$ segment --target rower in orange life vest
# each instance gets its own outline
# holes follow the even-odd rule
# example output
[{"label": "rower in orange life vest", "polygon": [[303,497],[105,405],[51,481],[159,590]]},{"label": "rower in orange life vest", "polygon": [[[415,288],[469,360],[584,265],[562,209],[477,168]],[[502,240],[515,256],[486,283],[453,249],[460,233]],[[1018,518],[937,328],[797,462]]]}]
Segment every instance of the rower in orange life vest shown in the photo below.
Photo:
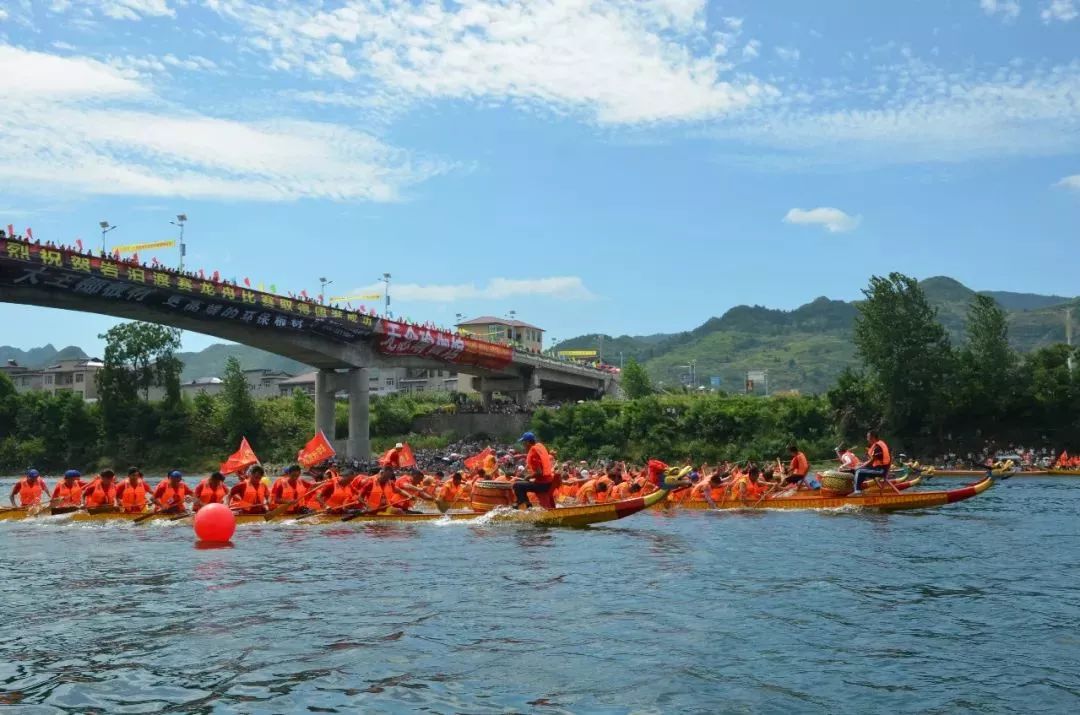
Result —
[{"label": "rower in orange life vest", "polygon": [[77,470],[72,469],[66,471],[62,480],[57,483],[51,495],[51,505],[53,509],[62,509],[71,510],[81,506],[83,491],[81,480],[81,473]]},{"label": "rower in orange life vest", "polygon": [[306,513],[311,510],[305,505],[305,498],[312,485],[301,478],[301,468],[297,465],[292,465],[285,470],[285,474],[274,482],[270,492],[270,508],[274,509],[287,504],[292,504],[283,512],[287,514],[297,514]]},{"label": "rower in orange life vest", "polygon": [[462,473],[458,471],[453,474],[451,478],[438,487],[437,496],[438,500],[447,504],[453,504],[458,498],[464,494],[464,490],[462,482]]},{"label": "rower in orange life vest", "polygon": [[11,506],[16,506],[15,498],[19,497],[19,506],[27,507],[37,505],[41,503],[42,494],[48,494],[48,487],[37,469],[29,469],[24,477],[13,486],[10,496]]},{"label": "rower in orange life vest", "polygon": [[156,486],[153,497],[156,504],[158,512],[176,514],[186,511],[185,498],[193,496],[193,492],[189,486],[182,481],[182,473],[174,469]]},{"label": "rower in orange life vest", "polygon": [[150,489],[143,479],[141,471],[134,466],[128,469],[127,479],[117,485],[117,502],[123,512],[128,513],[140,513],[145,510],[150,493]]},{"label": "rower in orange life vest", "polygon": [[89,483],[84,490],[84,507],[88,509],[101,509],[116,508],[118,486],[115,481],[115,474],[113,470],[106,469],[101,472],[98,477]]},{"label": "rower in orange life vest", "polygon": [[350,509],[354,509],[359,506],[356,492],[352,486],[355,475],[349,470],[345,469],[339,474],[335,473],[333,477],[321,485],[316,493],[316,497],[322,509],[334,514],[341,514]]},{"label": "rower in orange life vest", "polygon": [[242,514],[264,514],[267,510],[268,493],[269,489],[261,482],[266,471],[259,465],[255,465],[250,468],[248,476],[231,489],[228,496],[228,505]]},{"label": "rower in orange life vest", "polygon": [[809,471],[809,463],[807,458],[804,453],[799,450],[796,444],[792,443],[788,445],[788,450],[791,455],[791,460],[786,471],[787,475],[782,482],[783,486],[794,484],[798,484],[803,483]]},{"label": "rower in orange life vest", "polygon": [[224,503],[225,499],[229,492],[228,488],[224,484],[225,477],[219,472],[215,471],[208,477],[200,482],[195,488],[193,493],[194,499],[193,510],[198,511],[201,507],[211,503]]},{"label": "rower in orange life vest", "polygon": [[399,502],[398,506],[407,512],[411,511],[415,503],[415,498],[425,497],[431,500],[431,495],[423,491],[420,486],[423,475],[420,469],[409,469],[408,473],[399,477],[395,481],[395,486],[397,490],[404,498]]},{"label": "rower in orange life vest", "polygon": [[554,509],[554,503],[552,491],[555,480],[553,459],[543,444],[537,442],[535,435],[531,432],[525,432],[519,440],[527,447],[524,481],[515,481],[512,486],[516,499],[516,508],[529,508],[528,493],[536,493],[539,505],[546,509]]},{"label": "rower in orange life vest", "polygon": [[396,486],[394,479],[394,470],[387,464],[380,471],[376,478],[367,482],[362,492],[355,496],[365,510],[374,513],[388,508],[401,509],[403,504],[407,499],[407,495],[403,495]]},{"label": "rower in orange life vest", "polygon": [[891,464],[891,454],[888,447],[875,430],[869,430],[866,436],[869,447],[866,461],[857,466],[854,473],[854,495],[860,494],[860,488],[863,481],[867,479],[872,479],[879,484],[883,478],[887,479]]}]

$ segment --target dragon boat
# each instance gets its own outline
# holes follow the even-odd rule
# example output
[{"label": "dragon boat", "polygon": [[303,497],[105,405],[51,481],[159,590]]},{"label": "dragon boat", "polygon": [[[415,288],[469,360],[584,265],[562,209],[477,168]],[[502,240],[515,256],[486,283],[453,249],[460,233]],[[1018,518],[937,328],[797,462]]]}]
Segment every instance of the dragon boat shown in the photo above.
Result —
[{"label": "dragon boat", "polygon": [[799,492],[789,496],[781,496],[752,499],[728,499],[716,502],[715,507],[711,507],[705,501],[683,502],[677,504],[679,508],[729,510],[752,509],[771,510],[775,509],[796,510],[835,509],[849,507],[880,511],[896,511],[935,507],[966,500],[984,492],[991,487],[994,480],[991,475],[987,475],[981,480],[958,489],[935,491],[906,491],[899,494],[890,491],[844,496],[822,496],[809,491]]},{"label": "dragon boat", "polygon": [[[327,524],[384,522],[389,523],[410,523],[442,521],[465,521],[480,520],[484,523],[510,523],[549,527],[565,527],[578,528],[624,518],[653,506],[666,498],[670,490],[686,484],[681,471],[671,470],[665,479],[664,488],[645,496],[593,505],[577,506],[560,506],[551,510],[533,509],[521,511],[506,507],[487,510],[449,511],[445,513],[366,513],[346,515],[322,514],[303,516],[284,514],[268,517],[262,514],[237,514],[236,524],[258,524],[292,522],[298,524]],[[62,522],[133,522],[141,524],[157,521],[174,521],[189,523],[193,514],[144,513],[127,513],[112,509],[37,509],[33,507],[14,507],[0,510],[0,520],[30,520],[47,519]]]}]

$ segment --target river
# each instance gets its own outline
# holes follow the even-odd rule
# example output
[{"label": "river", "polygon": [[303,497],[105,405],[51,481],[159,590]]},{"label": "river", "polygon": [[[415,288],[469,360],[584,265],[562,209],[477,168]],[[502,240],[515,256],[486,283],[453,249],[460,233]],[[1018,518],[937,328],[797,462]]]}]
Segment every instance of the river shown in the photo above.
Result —
[{"label": "river", "polygon": [[577,531],[463,524],[303,526],[283,524],[240,527],[229,549],[196,549],[188,524],[64,524],[61,518],[0,524],[0,595],[6,610],[0,641],[0,701],[24,713],[236,712],[651,713],[1077,712],[1080,703],[1080,479],[1010,479],[975,499],[935,510],[884,515],[861,513],[642,513],[612,524]]}]

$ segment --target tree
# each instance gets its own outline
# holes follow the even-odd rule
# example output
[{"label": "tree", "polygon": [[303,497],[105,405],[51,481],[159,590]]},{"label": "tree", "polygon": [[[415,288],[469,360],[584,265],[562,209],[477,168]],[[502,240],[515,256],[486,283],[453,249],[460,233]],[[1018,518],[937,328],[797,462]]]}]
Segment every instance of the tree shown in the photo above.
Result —
[{"label": "tree", "polygon": [[630,358],[621,372],[621,382],[623,391],[629,399],[637,399],[652,394],[654,390],[650,379],[644,368],[634,358]]},{"label": "tree", "polygon": [[154,386],[164,388],[168,397],[174,400],[179,400],[179,378],[183,365],[175,354],[180,347],[179,330],[147,323],[131,322],[116,326],[98,337],[106,340],[104,367],[98,374],[98,384],[104,401],[107,394],[125,398],[136,397],[141,391],[143,400],[149,400],[149,390]]},{"label": "tree", "polygon": [[1008,327],[1005,313],[991,297],[977,294],[969,307],[967,318],[967,343],[960,352],[955,387],[959,427],[968,432],[978,429],[983,437],[1000,438],[1013,427],[1012,418],[1016,416],[1017,374],[1018,359],[1008,342]]},{"label": "tree", "polygon": [[231,356],[227,359],[222,384],[223,427],[227,445],[238,444],[242,437],[247,437],[249,441],[254,442],[258,440],[261,425],[257,408],[251,395],[248,381],[238,360]]},{"label": "tree", "polygon": [[886,278],[872,276],[868,289],[863,290],[866,299],[859,304],[854,333],[855,343],[879,392],[887,430],[913,446],[924,446],[931,440],[940,439],[949,405],[947,386],[953,363],[953,353],[946,331],[938,321],[936,312],[915,280],[895,271]]}]

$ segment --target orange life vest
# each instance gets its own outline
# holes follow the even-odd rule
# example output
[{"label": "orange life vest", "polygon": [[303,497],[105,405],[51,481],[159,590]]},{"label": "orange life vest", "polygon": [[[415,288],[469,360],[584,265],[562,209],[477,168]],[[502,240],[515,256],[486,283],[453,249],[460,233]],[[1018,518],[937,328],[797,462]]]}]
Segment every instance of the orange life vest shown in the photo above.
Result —
[{"label": "orange life vest", "polygon": [[97,508],[107,506],[111,506],[116,502],[117,486],[115,482],[111,482],[106,486],[100,477],[91,482],[87,487],[85,491],[85,507],[90,508]]},{"label": "orange life vest", "polygon": [[289,508],[292,510],[302,508],[304,498],[308,490],[308,484],[301,479],[297,478],[294,484],[288,477],[279,477],[275,482],[271,490],[270,499],[270,505],[272,509],[285,504],[296,501],[298,503]]},{"label": "orange life vest", "polygon": [[32,485],[25,476],[16,484],[17,488],[16,492],[19,497],[20,505],[24,507],[39,504],[41,500],[41,494],[47,490],[41,477],[37,477]]},{"label": "orange life vest", "polygon": [[121,483],[117,490],[121,507],[124,512],[135,513],[144,511],[146,506],[146,498],[149,491],[144,481],[141,478],[134,486],[128,481]]},{"label": "orange life vest", "polygon": [[69,486],[65,480],[61,480],[55,487],[51,498],[60,502],[54,506],[64,507],[77,506],[81,504],[83,493],[83,487],[81,483],[76,481]]},{"label": "orange life vest", "polygon": [[452,480],[444,483],[439,489],[438,494],[438,498],[445,502],[453,502],[457,500],[463,490],[461,486],[457,485],[456,486]]},{"label": "orange life vest", "polygon": [[192,493],[189,487],[182,481],[178,483],[176,487],[173,487],[169,479],[164,479],[159,483],[155,489],[155,498],[158,502],[160,511],[178,510],[184,508],[184,498]]},{"label": "orange life vest", "polygon": [[535,483],[549,483],[555,480],[554,469],[554,462],[549,452],[543,444],[537,443],[531,446],[526,458],[526,471],[528,477],[533,477],[538,467],[541,472],[541,476],[535,478]]},{"label": "orange life vest", "polygon": [[327,509],[340,509],[356,501],[356,494],[350,483],[342,485],[338,479],[334,479],[333,481],[323,487],[323,497]]},{"label": "orange life vest", "polygon": [[401,499],[393,482],[388,482],[382,485],[376,480],[370,483],[369,490],[364,501],[365,506],[370,510],[374,511],[389,506],[399,506]]},{"label": "orange life vest", "polygon": [[870,467],[887,467],[891,466],[891,454],[889,449],[883,440],[878,440],[871,445],[871,453],[873,454],[873,449],[875,446],[880,448],[880,455],[873,455],[871,463]]},{"label": "orange life vest", "polygon": [[238,485],[241,493],[238,501],[233,503],[234,506],[245,510],[264,506],[268,497],[266,485],[260,482],[256,485],[252,485],[249,480],[245,480],[242,484]]},{"label": "orange life vest", "polygon": [[223,503],[228,491],[223,482],[219,482],[216,487],[211,484],[209,478],[205,478],[196,487],[193,494],[200,503],[195,506],[196,510],[203,505],[213,503]]}]

